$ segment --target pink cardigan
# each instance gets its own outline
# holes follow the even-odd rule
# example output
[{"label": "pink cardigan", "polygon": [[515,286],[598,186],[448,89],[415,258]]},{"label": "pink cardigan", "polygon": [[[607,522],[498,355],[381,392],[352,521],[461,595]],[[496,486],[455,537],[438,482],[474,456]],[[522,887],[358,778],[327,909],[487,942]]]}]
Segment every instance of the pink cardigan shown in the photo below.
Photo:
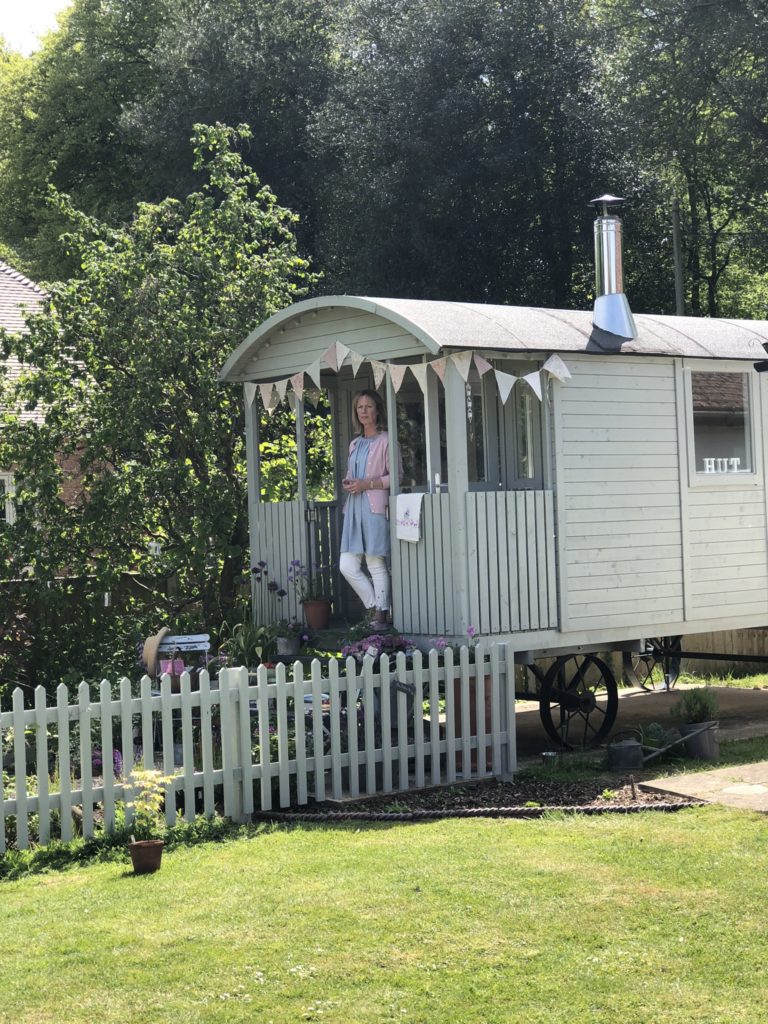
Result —
[{"label": "pink cardigan", "polygon": [[[364,492],[369,500],[371,511],[382,515],[387,510],[389,498],[390,473],[389,466],[389,440],[387,431],[383,431],[374,438],[369,448],[365,471],[365,478],[381,478],[382,488],[368,490]],[[349,447],[349,457],[346,476],[351,476],[350,466],[351,458],[360,437],[354,437]],[[347,509],[345,500],[343,510]]]}]

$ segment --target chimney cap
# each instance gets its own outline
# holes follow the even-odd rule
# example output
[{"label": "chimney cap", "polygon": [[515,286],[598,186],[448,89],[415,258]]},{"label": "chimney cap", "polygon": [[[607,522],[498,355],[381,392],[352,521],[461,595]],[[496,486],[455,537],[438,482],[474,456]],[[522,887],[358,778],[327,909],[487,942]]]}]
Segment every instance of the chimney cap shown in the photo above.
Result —
[{"label": "chimney cap", "polygon": [[625,200],[621,197],[614,196],[610,194],[605,194],[589,201],[589,205],[595,206],[598,211],[600,206],[602,207],[602,215],[604,216],[608,214],[608,207],[617,205],[623,203]]}]

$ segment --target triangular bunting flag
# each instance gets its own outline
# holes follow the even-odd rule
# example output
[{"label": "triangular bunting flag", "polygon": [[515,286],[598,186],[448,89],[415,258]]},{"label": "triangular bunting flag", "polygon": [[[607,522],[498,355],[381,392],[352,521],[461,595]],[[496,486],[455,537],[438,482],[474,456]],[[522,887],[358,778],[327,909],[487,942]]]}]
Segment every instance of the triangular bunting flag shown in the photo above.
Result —
[{"label": "triangular bunting flag", "polygon": [[467,384],[472,361],[472,353],[465,350],[465,352],[456,353],[452,354],[451,358],[464,382]]},{"label": "triangular bunting flag", "polygon": [[340,369],[350,351],[348,347],[342,343],[337,341],[335,344],[336,350],[337,369]]},{"label": "triangular bunting flag", "polygon": [[446,365],[447,361],[445,357],[432,361],[428,364],[437,375],[443,384],[445,379]]},{"label": "triangular bunting flag", "polygon": [[402,385],[405,374],[408,368],[406,365],[398,364],[389,364],[389,371],[395,393],[397,393]]},{"label": "triangular bunting flag", "polygon": [[273,403],[273,399],[274,385],[270,381],[269,383],[261,383],[258,385],[261,395],[263,407],[270,413]]},{"label": "triangular bunting flag", "polygon": [[350,350],[350,360],[353,372],[353,378],[356,376],[361,366],[364,361],[364,357],[358,353]]},{"label": "triangular bunting flag", "polygon": [[408,367],[418,382],[423,394],[426,394],[427,390],[427,372],[428,366],[425,362],[418,364],[412,364]]},{"label": "triangular bunting flag", "polygon": [[554,354],[547,359],[542,368],[553,376],[562,383],[568,381],[572,376],[567,366],[559,355]]},{"label": "triangular bunting flag", "polygon": [[380,387],[381,383],[385,376],[386,372],[386,364],[378,360],[372,359],[370,363],[372,370],[374,382],[374,386],[377,390]]},{"label": "triangular bunting flag", "polygon": [[336,348],[336,343],[332,343],[326,350],[322,357],[322,361],[331,369],[336,373],[338,370],[337,355]]},{"label": "triangular bunting flag", "polygon": [[540,401],[542,398],[542,387],[540,371],[536,371],[523,376],[521,379],[525,380],[536,394]]},{"label": "triangular bunting flag", "polygon": [[297,398],[296,394],[292,391],[287,393],[287,396],[289,407],[292,413],[295,413],[296,410]]},{"label": "triangular bunting flag", "polygon": [[282,402],[285,398],[289,380],[288,378],[275,382],[275,389],[278,396],[279,402]]},{"label": "triangular bunting flag", "polygon": [[290,378],[291,387],[296,396],[299,400],[303,400],[304,388],[304,373],[303,371],[296,374]]},{"label": "triangular bunting flag", "polygon": [[499,370],[495,370],[495,375],[500,397],[504,405],[508,399],[514,385],[518,378],[515,376]]},{"label": "triangular bunting flag", "polygon": [[305,371],[311,378],[319,390],[321,388],[320,365],[320,358],[310,365]]},{"label": "triangular bunting flag", "polygon": [[244,393],[245,401],[248,406],[252,405],[257,391],[257,385],[253,383],[244,383]]},{"label": "triangular bunting flag", "polygon": [[491,363],[483,357],[477,353],[474,353],[474,362],[480,376],[484,376],[489,371],[493,369]]}]

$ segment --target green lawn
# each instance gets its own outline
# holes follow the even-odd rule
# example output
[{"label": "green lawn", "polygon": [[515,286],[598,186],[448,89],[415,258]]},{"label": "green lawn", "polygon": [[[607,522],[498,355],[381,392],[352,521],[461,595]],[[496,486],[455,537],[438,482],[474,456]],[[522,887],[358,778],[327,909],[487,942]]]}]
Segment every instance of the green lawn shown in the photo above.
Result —
[{"label": "green lawn", "polygon": [[764,1018],[768,975],[765,953],[768,888],[768,833],[764,817],[710,807],[668,815],[550,818],[540,821],[468,820],[411,825],[336,826],[265,830],[249,839],[175,849],[157,876],[134,877],[123,863],[97,864],[0,884],[0,1021],[16,1024],[32,1022],[152,1022],[368,1022],[638,1024],[697,1021],[701,1024],[751,1024]]}]

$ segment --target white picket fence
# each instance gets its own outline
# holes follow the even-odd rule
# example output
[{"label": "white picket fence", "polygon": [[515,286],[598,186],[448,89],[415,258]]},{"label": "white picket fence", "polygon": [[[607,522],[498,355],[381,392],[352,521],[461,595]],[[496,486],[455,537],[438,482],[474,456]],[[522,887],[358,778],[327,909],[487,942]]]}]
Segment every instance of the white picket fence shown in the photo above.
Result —
[{"label": "white picket fence", "polygon": [[222,670],[213,685],[206,671],[200,673],[198,689],[192,689],[189,673],[182,674],[180,692],[172,692],[171,677],[163,676],[158,693],[145,675],[136,696],[128,679],[120,680],[118,697],[104,680],[94,701],[88,684],[81,683],[76,704],[64,684],[58,688],[56,704],[48,706],[44,688],[36,689],[33,708],[25,707],[22,690],[14,691],[11,711],[0,711],[0,729],[5,771],[0,777],[0,851],[73,838],[75,831],[89,838],[97,829],[114,830],[117,804],[125,799],[124,780],[134,766],[157,768],[174,777],[166,790],[165,821],[171,826],[181,810],[186,821],[221,810],[234,821],[246,820],[256,811],[407,790],[481,777],[510,775],[516,768],[513,659],[504,644],[461,651],[455,662],[451,652],[414,655],[409,665],[403,655],[365,659],[362,667],[350,657],[342,673],[337,662],[313,662],[307,675],[298,661],[288,674],[285,665],[251,674],[244,668]]}]

